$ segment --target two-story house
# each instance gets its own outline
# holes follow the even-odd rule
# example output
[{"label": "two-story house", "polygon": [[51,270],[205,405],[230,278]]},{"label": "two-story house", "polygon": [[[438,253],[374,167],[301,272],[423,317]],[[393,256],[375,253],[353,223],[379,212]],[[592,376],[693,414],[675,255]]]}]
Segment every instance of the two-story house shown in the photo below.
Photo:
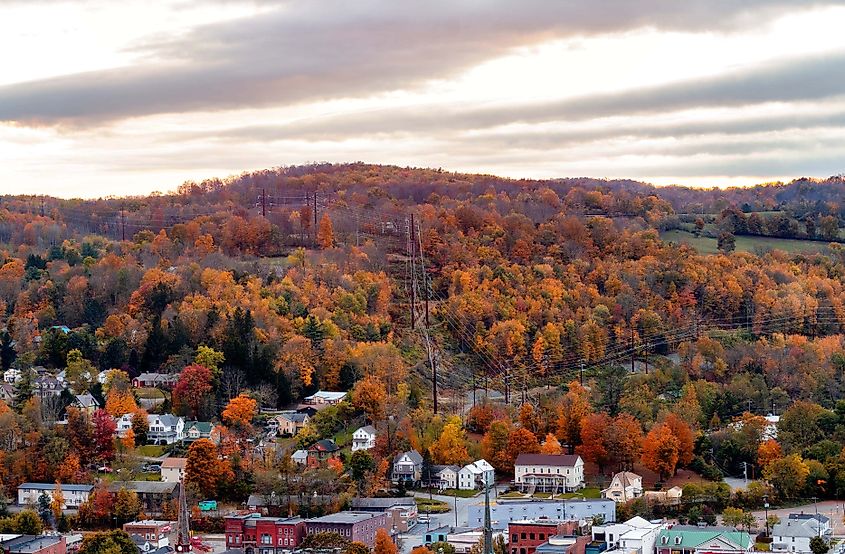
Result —
[{"label": "two-story house", "polygon": [[183,440],[185,423],[183,418],[168,414],[159,415],[151,413],[148,417],[148,426],[147,439],[148,443],[158,445],[169,445]]},{"label": "two-story house", "polygon": [[173,483],[180,482],[184,479],[187,463],[187,458],[179,457],[166,457],[161,464],[161,482]]},{"label": "two-story house", "polygon": [[771,534],[773,539],[771,551],[776,552],[792,552],[808,554],[812,552],[810,548],[810,540],[814,537],[821,537],[829,541],[832,536],[832,529],[830,519],[822,514],[802,514],[792,513],[773,526]]},{"label": "two-story house", "polygon": [[495,478],[495,471],[492,465],[482,458],[461,468],[458,474],[458,488],[462,490],[468,490],[483,489],[485,484],[493,485]]},{"label": "two-story house", "polygon": [[184,424],[183,438],[181,440],[185,443],[190,443],[203,438],[215,441],[215,429],[214,424],[210,422],[194,421],[189,421]]},{"label": "two-story house", "polygon": [[403,483],[407,487],[412,487],[419,483],[422,477],[423,458],[417,450],[412,450],[407,452],[397,454],[394,459],[391,477],[391,481],[395,484]]},{"label": "two-story house", "polygon": [[601,491],[602,498],[608,498],[623,503],[639,497],[643,495],[643,490],[642,477],[632,472],[625,471],[619,472],[614,475],[608,488]]},{"label": "two-story house", "polygon": [[72,405],[80,410],[80,411],[85,412],[90,416],[101,406],[98,400],[88,393],[75,395]]},{"label": "two-story house", "polygon": [[132,386],[136,388],[158,388],[169,389],[173,387],[178,380],[178,375],[174,374],[150,373],[142,373],[133,379],[132,380]]},{"label": "two-story house", "polygon": [[367,425],[358,429],[353,433],[352,446],[351,448],[353,452],[359,450],[368,450],[375,447],[377,433],[375,429],[372,425]]},{"label": "two-story house", "polygon": [[[31,505],[37,505],[41,495],[46,494],[52,502],[57,485],[54,483],[24,483],[18,486],[18,504],[22,506]],[[77,508],[82,504],[88,500],[90,494],[93,489],[93,485],[75,484],[61,484],[60,487],[64,501],[63,508]]]},{"label": "two-story house", "polygon": [[284,412],[274,418],[276,430],[279,436],[287,437],[294,436],[310,422],[310,417],[307,413],[291,412]]},{"label": "two-story house", "polygon": [[307,450],[307,459],[306,463],[308,467],[318,467],[326,462],[330,459],[338,457],[340,449],[334,441],[330,439],[321,439],[310,446]]},{"label": "two-story house", "polygon": [[514,470],[514,485],[521,490],[533,490],[543,492],[569,492],[576,491],[584,487],[584,463],[579,455],[562,455],[532,454],[522,453],[516,458]]},{"label": "two-story house", "polygon": [[34,380],[34,393],[41,399],[59,396],[64,389],[64,387],[61,382],[51,375],[41,375]]},{"label": "two-story house", "polygon": [[710,526],[702,528],[686,525],[676,525],[669,529],[662,529],[659,533],[655,547],[656,554],[707,554],[717,552],[721,554],[743,554],[754,551],[755,541],[747,532],[741,532],[729,527],[716,527]]}]

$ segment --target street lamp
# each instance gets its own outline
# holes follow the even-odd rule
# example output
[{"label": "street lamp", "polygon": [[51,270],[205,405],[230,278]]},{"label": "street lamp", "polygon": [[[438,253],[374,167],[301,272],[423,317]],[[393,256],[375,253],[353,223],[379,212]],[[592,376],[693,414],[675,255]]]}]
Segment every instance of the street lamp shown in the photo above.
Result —
[{"label": "street lamp", "polygon": [[769,528],[768,511],[769,505],[768,500],[768,496],[769,495],[765,494],[763,495],[765,514],[765,519],[766,537],[769,537]]}]

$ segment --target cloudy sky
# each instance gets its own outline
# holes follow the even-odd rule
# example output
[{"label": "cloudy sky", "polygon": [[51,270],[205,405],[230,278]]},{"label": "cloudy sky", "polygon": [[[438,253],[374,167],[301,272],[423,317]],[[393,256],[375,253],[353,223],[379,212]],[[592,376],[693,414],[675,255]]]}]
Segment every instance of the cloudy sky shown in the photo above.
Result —
[{"label": "cloudy sky", "polygon": [[661,184],[678,183],[702,186],[738,184],[845,173],[845,2],[786,0],[350,0],[79,1],[0,0],[0,192],[98,196],[168,191],[188,180],[311,161],[359,161],[431,167],[523,177],[632,177]]}]

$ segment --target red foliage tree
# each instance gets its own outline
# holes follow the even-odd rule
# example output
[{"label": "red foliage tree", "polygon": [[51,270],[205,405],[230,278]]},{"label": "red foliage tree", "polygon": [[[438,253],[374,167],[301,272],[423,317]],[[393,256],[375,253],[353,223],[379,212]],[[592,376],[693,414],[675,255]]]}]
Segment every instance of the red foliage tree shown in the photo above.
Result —
[{"label": "red foliage tree", "polygon": [[184,368],[173,390],[173,403],[174,407],[178,412],[183,413],[196,417],[204,403],[208,394],[212,391],[212,376],[210,370],[203,366],[197,364],[193,364]]}]

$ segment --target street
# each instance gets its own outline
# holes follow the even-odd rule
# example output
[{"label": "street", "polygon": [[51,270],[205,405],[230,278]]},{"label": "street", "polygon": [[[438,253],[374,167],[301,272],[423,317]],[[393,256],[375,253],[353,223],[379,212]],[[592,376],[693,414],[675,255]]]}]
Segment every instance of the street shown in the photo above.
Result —
[{"label": "street", "polygon": [[[817,504],[809,504],[790,508],[768,509],[769,516],[774,515],[779,516],[782,520],[792,513],[796,513],[815,514],[817,509],[819,514],[827,516],[831,519],[831,524],[834,536],[841,536],[845,535],[845,524],[843,524],[843,516],[845,516],[845,501],[839,501],[832,500],[828,501],[822,501]],[[753,512],[760,529],[763,529],[765,525],[765,510],[757,510]]]}]

